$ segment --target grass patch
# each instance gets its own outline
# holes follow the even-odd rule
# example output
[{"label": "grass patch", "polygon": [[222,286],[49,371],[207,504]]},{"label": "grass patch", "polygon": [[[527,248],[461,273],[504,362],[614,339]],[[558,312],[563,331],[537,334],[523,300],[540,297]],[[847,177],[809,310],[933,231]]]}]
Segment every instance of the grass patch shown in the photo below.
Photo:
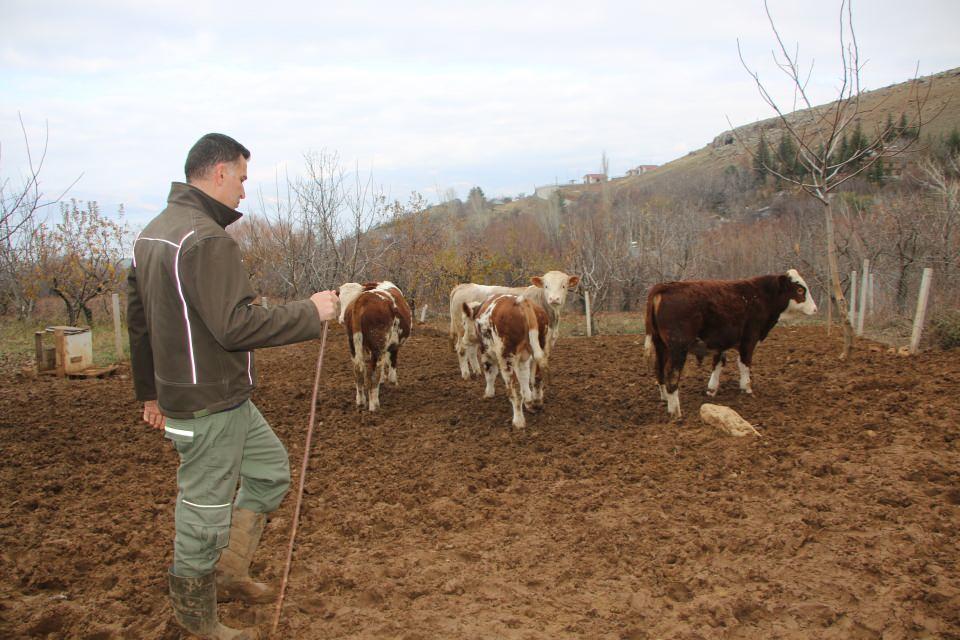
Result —
[{"label": "grass patch", "polygon": [[[45,321],[41,319],[26,321],[11,319],[0,319],[0,363],[4,369],[17,368],[35,365],[35,332],[58,323]],[[123,355],[118,359],[115,347],[113,323],[109,323],[95,322],[92,328],[93,365],[100,367],[123,361],[129,361],[129,345],[125,325],[121,325]],[[44,347],[53,346],[53,333],[44,336]]]}]

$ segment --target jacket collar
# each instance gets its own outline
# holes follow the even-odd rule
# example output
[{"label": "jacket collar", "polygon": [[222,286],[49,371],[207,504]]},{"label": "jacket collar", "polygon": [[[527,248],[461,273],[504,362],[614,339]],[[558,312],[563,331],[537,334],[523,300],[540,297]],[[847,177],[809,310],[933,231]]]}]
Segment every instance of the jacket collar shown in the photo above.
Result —
[{"label": "jacket collar", "polygon": [[243,214],[225,205],[211,197],[204,192],[190,184],[173,181],[167,203],[199,208],[211,218],[220,226],[224,228],[241,218]]}]

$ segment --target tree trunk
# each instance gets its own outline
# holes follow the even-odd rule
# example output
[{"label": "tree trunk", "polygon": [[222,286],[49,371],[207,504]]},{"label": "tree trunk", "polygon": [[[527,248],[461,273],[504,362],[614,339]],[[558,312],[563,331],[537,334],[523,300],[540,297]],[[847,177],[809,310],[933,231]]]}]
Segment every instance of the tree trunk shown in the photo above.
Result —
[{"label": "tree trunk", "polygon": [[908,272],[909,264],[901,260],[899,268],[899,272],[897,280],[896,291],[896,306],[899,313],[903,314],[906,310],[908,289]]},{"label": "tree trunk", "polygon": [[853,342],[853,330],[848,313],[847,302],[844,297],[840,281],[838,261],[836,252],[832,205],[832,196],[828,196],[825,205],[827,256],[833,286],[833,298],[837,306],[837,315],[843,330],[844,344],[839,358],[844,361],[851,353]]},{"label": "tree trunk", "polygon": [[59,297],[63,300],[66,308],[68,318],[67,322],[67,326],[77,326],[77,323],[81,309],[79,305],[75,305],[67,295],[57,288],[50,289]]}]

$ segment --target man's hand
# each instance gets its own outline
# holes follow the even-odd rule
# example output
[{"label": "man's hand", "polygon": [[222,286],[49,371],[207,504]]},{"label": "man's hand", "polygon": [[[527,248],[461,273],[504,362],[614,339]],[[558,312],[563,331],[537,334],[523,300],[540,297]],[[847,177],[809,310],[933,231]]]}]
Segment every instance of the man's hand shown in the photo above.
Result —
[{"label": "man's hand", "polygon": [[336,319],[339,305],[339,301],[336,292],[328,290],[315,293],[311,296],[310,300],[315,306],[322,322]]},{"label": "man's hand", "polygon": [[165,425],[165,418],[160,411],[156,399],[144,402],[143,419],[147,424],[156,429],[163,429]]}]

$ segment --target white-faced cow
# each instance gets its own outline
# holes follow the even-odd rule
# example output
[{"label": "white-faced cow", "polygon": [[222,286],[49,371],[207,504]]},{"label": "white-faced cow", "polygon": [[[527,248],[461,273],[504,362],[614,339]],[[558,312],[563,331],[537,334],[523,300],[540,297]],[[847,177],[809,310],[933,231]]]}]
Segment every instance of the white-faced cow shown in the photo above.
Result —
[{"label": "white-faced cow", "polygon": [[473,334],[479,337],[478,348],[486,380],[485,397],[493,397],[495,377],[500,373],[506,386],[513,410],[512,424],[516,428],[525,428],[524,408],[532,412],[543,408],[544,390],[543,374],[546,370],[552,343],[548,314],[542,306],[520,295],[494,294],[482,302],[464,302],[461,306],[461,320]]},{"label": "white-faced cow", "polygon": [[579,276],[572,276],[560,271],[550,271],[541,276],[531,278],[532,285],[525,287],[507,287],[466,283],[458,285],[450,292],[450,337],[453,348],[457,354],[462,377],[467,380],[474,374],[479,375],[481,370],[476,347],[479,341],[468,336],[464,341],[465,329],[461,312],[463,304],[480,303],[495,294],[521,296],[543,308],[548,315],[552,338],[555,343],[559,333],[560,314],[569,290],[576,287],[580,280]]},{"label": "white-faced cow", "polygon": [[678,390],[680,377],[688,352],[699,348],[714,352],[713,371],[708,384],[708,395],[715,395],[719,386],[724,351],[733,348],[739,351],[740,389],[746,393],[752,393],[750,370],[754,349],[768,334],[782,314],[814,314],[817,310],[805,282],[796,270],[792,269],[783,274],[761,276],[743,280],[721,281],[688,281],[661,283],[651,288],[647,298],[645,351],[649,354],[652,346],[656,356],[655,365],[658,388],[670,415],[679,418],[681,414]]},{"label": "white-faced cow", "polygon": [[356,403],[359,408],[366,404],[371,412],[379,408],[379,386],[386,380],[398,385],[397,362],[399,348],[410,334],[411,324],[411,311],[399,288],[387,281],[362,284],[349,282],[340,287],[339,294],[341,308],[340,321],[345,327],[354,368],[356,387]]}]

